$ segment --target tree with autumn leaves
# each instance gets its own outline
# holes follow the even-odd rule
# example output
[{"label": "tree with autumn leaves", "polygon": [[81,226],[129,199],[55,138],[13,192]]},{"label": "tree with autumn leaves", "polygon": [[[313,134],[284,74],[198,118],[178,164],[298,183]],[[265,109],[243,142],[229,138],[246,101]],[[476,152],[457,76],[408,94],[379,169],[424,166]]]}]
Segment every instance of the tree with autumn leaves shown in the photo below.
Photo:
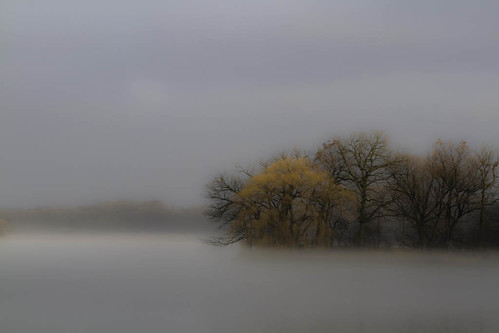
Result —
[{"label": "tree with autumn leaves", "polygon": [[240,178],[217,177],[209,185],[208,196],[215,201],[208,212],[209,216],[223,222],[221,226],[227,226],[227,236],[218,240],[222,245],[242,240],[249,245],[306,247],[307,246],[331,246],[340,239],[336,232],[346,216],[346,211],[353,198],[349,190],[333,182],[331,178],[305,157],[282,156],[263,166],[262,171],[244,181]]},{"label": "tree with autumn leaves", "polygon": [[[457,232],[462,225],[478,221],[478,235],[474,241],[484,247],[487,230],[491,228],[490,210],[497,200],[497,154],[491,149],[471,150],[465,142],[458,143],[437,141],[431,153],[422,157],[406,153],[394,152],[389,148],[386,136],[381,132],[367,134],[359,134],[344,138],[338,137],[328,141],[313,155],[296,154],[283,154],[265,163],[255,172],[241,169],[238,175],[221,175],[212,180],[208,186],[207,197],[212,201],[206,214],[218,223],[226,234],[213,242],[225,245],[240,241],[250,246],[317,247],[369,246],[381,246],[381,230],[386,223],[392,225],[391,238],[388,245],[407,245],[417,247],[450,247],[459,245]],[[474,228],[468,226],[467,230],[470,234]]]}]

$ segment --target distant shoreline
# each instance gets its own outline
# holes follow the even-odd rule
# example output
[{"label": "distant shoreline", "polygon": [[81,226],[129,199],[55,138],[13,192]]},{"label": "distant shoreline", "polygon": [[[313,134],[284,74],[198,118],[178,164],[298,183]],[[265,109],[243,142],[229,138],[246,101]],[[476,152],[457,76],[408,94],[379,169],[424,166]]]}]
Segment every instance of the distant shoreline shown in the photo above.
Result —
[{"label": "distant shoreline", "polygon": [[122,232],[145,233],[151,234],[156,233],[189,232],[206,232],[213,228],[212,224],[202,215],[203,207],[174,209],[159,201],[136,202],[132,201],[115,201],[82,206],[66,207],[44,207],[32,209],[6,209],[0,210],[0,218],[4,221],[4,232],[29,232],[50,233],[54,232],[70,234],[86,232],[95,233],[107,233]]}]

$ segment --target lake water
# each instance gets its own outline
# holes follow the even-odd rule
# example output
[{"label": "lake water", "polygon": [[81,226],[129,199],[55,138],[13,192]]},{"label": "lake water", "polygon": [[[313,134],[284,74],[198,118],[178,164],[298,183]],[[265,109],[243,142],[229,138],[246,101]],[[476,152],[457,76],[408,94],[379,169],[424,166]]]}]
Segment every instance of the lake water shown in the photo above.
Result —
[{"label": "lake water", "polygon": [[195,236],[62,236],[7,236],[0,239],[0,332],[12,333],[143,332],[499,332],[499,255],[495,253],[430,253],[332,251],[328,252],[300,251],[270,251],[245,249],[238,246],[219,248],[206,245]]}]

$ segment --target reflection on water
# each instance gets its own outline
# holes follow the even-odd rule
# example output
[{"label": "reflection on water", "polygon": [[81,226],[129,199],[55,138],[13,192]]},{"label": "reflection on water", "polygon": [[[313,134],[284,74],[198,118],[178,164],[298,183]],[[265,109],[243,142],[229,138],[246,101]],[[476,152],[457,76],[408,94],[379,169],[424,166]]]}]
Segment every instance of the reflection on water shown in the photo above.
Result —
[{"label": "reflection on water", "polygon": [[333,252],[285,252],[241,249],[237,246],[222,248],[211,247],[194,238],[184,237],[119,236],[39,237],[22,238],[13,236],[0,239],[0,332],[121,332],[411,332],[499,332],[499,275],[498,254],[445,254]]}]

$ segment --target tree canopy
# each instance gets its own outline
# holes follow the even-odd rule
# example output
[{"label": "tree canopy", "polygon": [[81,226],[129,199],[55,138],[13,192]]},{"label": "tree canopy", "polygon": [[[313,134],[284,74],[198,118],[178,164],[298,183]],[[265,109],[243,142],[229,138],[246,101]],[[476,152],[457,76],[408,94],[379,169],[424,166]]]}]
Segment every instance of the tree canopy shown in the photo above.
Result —
[{"label": "tree canopy", "polygon": [[[320,170],[304,157],[284,157],[274,161],[267,166],[259,173],[251,177],[244,185],[239,187],[223,200],[228,203],[225,207],[225,217],[229,223],[229,236],[226,242],[244,239],[247,244],[252,245],[279,246],[291,246],[298,247],[330,244],[336,227],[346,205],[352,198],[342,186],[335,185],[325,172]],[[215,197],[216,189],[221,189],[225,178],[217,178],[218,188],[211,187],[211,196]]]},{"label": "tree canopy", "polygon": [[219,175],[208,186],[208,197],[211,201],[207,214],[227,233],[216,242],[224,245],[244,240],[247,245],[304,247],[317,246],[325,247],[357,245],[362,246],[399,246],[432,247],[499,246],[499,221],[494,212],[499,213],[497,183],[497,175],[499,162],[497,152],[489,148],[471,149],[466,142],[445,142],[438,139],[427,156],[392,151],[383,132],[355,134],[349,137],[337,137],[324,143],[315,154],[284,154],[261,165],[261,169],[256,172],[240,169],[238,175]]}]

